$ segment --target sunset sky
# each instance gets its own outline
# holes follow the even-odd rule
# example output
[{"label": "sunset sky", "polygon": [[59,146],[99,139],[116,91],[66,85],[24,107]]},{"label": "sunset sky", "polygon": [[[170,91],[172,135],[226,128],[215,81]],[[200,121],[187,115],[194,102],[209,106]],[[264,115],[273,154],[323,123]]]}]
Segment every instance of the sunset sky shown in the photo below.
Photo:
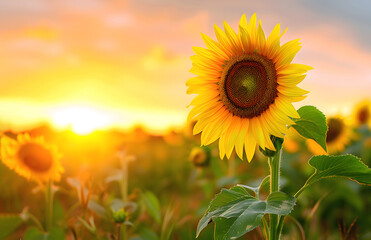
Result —
[{"label": "sunset sky", "polygon": [[189,71],[191,64],[192,46],[204,46],[200,35],[201,31],[214,38],[213,28],[214,22],[221,27],[224,19],[237,31],[239,18],[244,12],[249,18],[255,11],[261,20],[267,36],[277,22],[289,29],[283,38],[283,42],[300,37],[303,48],[293,61],[315,67],[300,86],[310,92],[307,98],[296,106],[311,104],[328,114],[349,111],[354,104],[367,97],[371,99],[371,27],[371,0],[326,0],[296,1],[292,0],[272,1],[215,1],[193,0],[184,1],[166,0],[138,0],[126,1],[104,0],[0,0],[0,129],[21,129],[43,122],[49,122],[60,128],[72,123],[83,124],[95,118],[92,128],[117,127],[125,128],[140,124],[152,130],[166,129],[170,126],[180,126],[185,122],[188,111],[186,107],[193,96],[187,96],[185,83],[187,79],[193,76]]}]

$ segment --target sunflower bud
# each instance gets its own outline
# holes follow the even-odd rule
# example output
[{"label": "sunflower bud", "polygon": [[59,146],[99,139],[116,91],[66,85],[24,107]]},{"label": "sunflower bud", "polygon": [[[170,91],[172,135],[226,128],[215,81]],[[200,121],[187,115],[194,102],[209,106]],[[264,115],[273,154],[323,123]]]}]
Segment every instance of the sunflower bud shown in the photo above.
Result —
[{"label": "sunflower bud", "polygon": [[121,224],[125,222],[126,221],[127,213],[124,209],[119,209],[118,211],[114,212],[113,213],[113,218],[115,222]]},{"label": "sunflower bud", "polygon": [[189,159],[193,164],[196,167],[204,167],[208,165],[210,161],[210,150],[206,147],[194,147],[191,151]]},{"label": "sunflower bud", "polygon": [[263,150],[259,145],[259,150],[267,157],[271,157],[275,156],[275,155],[282,147],[282,146],[284,139],[271,135],[270,137],[274,146],[276,150],[277,151],[275,151],[265,148],[265,150]]}]

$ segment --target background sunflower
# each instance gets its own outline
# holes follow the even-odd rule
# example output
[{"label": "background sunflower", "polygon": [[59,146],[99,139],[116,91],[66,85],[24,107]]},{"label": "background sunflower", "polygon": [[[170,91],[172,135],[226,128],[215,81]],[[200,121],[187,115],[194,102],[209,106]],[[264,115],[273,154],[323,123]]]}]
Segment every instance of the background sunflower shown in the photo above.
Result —
[{"label": "background sunflower", "polygon": [[[328,117],[327,120],[328,129],[326,139],[327,150],[328,154],[338,154],[344,152],[347,146],[350,145],[351,141],[357,137],[349,125],[343,117],[339,115],[336,116]],[[320,145],[313,140],[307,138],[307,145],[309,149],[312,153],[316,155],[320,155],[327,154]]]},{"label": "background sunflower", "polygon": [[31,138],[29,134],[19,134],[16,140],[6,136],[1,137],[1,150],[2,160],[4,164],[15,171],[15,172],[29,180],[34,180],[40,183],[50,180],[59,181],[64,170],[60,162],[61,155],[55,146],[46,144],[42,137]]},{"label": "background sunflower", "polygon": [[364,125],[366,125],[370,126],[371,124],[371,102],[367,99],[366,99],[357,104],[355,108],[354,109],[352,119],[353,119],[353,123],[356,127]]}]

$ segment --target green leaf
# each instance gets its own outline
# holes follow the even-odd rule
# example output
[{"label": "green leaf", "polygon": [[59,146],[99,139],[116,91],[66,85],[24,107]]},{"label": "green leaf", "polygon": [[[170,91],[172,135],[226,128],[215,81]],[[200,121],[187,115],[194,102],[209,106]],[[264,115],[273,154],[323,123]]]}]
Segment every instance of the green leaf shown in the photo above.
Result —
[{"label": "green leaf", "polygon": [[26,232],[24,236],[24,240],[63,240],[66,238],[64,233],[62,229],[58,228],[53,228],[49,233],[45,233],[41,232],[36,228],[34,227],[30,227]]},{"label": "green leaf", "polygon": [[361,184],[371,185],[371,169],[366,166],[361,160],[355,156],[351,155],[330,156],[324,155],[314,156],[309,160],[309,164],[315,169],[315,173],[309,178],[304,187],[306,187],[324,178],[335,177],[345,177],[357,182]]},{"label": "green leaf", "polygon": [[160,206],[159,201],[155,195],[152,192],[148,191],[147,191],[142,194],[142,198],[144,205],[145,205],[148,212],[156,221],[156,222],[160,223],[161,218],[160,211]]},{"label": "green leaf", "polygon": [[[270,194],[269,193],[270,189],[270,184],[269,179],[270,181],[270,176],[268,175],[263,179],[258,187],[253,187],[241,184],[240,184],[235,185],[238,187],[242,187],[252,192],[254,194],[249,194],[253,197],[259,198],[261,192]],[[247,191],[248,195],[250,192]]]},{"label": "green leaf", "polygon": [[23,221],[21,217],[18,215],[14,214],[10,214],[8,215],[0,215],[0,239],[4,239],[4,238],[12,233],[21,225]]},{"label": "green leaf", "polygon": [[299,116],[300,114],[300,119],[292,119],[295,121],[295,125],[291,125],[299,134],[306,138],[312,139],[316,141],[325,151],[327,151],[326,144],[326,137],[327,129],[326,118],[323,113],[313,106],[303,106],[298,110]]},{"label": "green leaf", "polygon": [[269,175],[265,177],[262,181],[259,187],[259,193],[263,192],[268,193],[270,192],[270,175]]},{"label": "green leaf", "polygon": [[159,238],[156,234],[155,232],[148,228],[144,228],[139,231],[139,233],[141,238],[139,239],[143,240],[147,239],[148,240],[159,240]]},{"label": "green leaf", "polygon": [[203,217],[200,221],[197,228],[197,236],[211,222],[215,222],[215,240],[225,240],[239,237],[252,230],[261,224],[261,220],[264,214],[269,214],[286,215],[290,213],[295,205],[296,199],[293,197],[281,192],[275,192],[269,195],[266,201],[263,201],[251,196],[243,186],[237,186],[230,189],[222,189],[211,202],[208,209]]}]

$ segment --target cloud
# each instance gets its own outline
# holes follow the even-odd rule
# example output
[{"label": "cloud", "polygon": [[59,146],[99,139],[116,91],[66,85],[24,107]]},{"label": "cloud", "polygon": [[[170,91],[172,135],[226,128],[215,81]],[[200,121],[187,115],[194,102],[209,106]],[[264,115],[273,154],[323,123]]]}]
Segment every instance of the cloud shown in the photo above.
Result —
[{"label": "cloud", "polygon": [[[164,0],[160,1],[141,0],[131,1],[56,1],[38,0],[26,1],[0,1],[0,57],[0,82],[2,86],[0,94],[5,102],[21,100],[25,103],[47,106],[64,102],[91,103],[131,115],[131,119],[149,123],[157,111],[162,114],[167,124],[180,123],[191,97],[186,95],[185,81],[190,77],[192,46],[205,46],[199,34],[203,32],[214,38],[213,23],[222,26],[224,18],[236,31],[241,14],[245,13],[249,16],[255,11],[262,20],[267,35],[277,22],[281,22],[281,26],[290,28],[283,40],[285,41],[301,37],[303,48],[294,61],[314,66],[315,70],[310,72],[302,87],[311,91],[308,98],[302,103],[318,105],[324,110],[351,103],[364,96],[371,87],[369,69],[371,62],[369,45],[363,40],[371,30],[363,21],[369,19],[362,10],[358,17],[353,18],[362,7],[370,6],[362,0],[357,4],[341,1],[341,3],[317,1],[306,3],[291,0],[277,1],[202,1],[197,0],[183,1]],[[345,14],[343,19],[331,6]],[[6,117],[5,110],[0,107],[1,115]],[[166,118],[166,112],[170,117]]]}]

